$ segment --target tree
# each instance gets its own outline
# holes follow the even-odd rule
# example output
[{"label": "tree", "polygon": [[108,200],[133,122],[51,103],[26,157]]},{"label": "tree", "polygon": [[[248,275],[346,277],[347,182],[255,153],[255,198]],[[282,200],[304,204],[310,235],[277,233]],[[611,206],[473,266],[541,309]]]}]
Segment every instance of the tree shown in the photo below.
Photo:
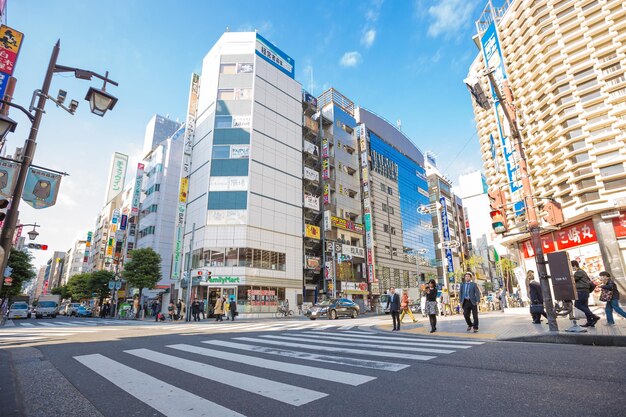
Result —
[{"label": "tree", "polygon": [[472,271],[476,277],[477,279],[478,277],[478,268],[482,269],[484,262],[484,258],[478,255],[472,255],[472,256],[466,259],[465,260],[464,265],[464,269],[467,271]]},{"label": "tree", "polygon": [[512,278],[515,276],[514,271],[517,264],[510,259],[506,258],[501,258],[496,264],[497,268],[502,272],[503,278],[505,282],[505,287],[510,293],[512,290]]},{"label": "tree", "polygon": [[69,279],[66,285],[68,291],[71,295],[72,301],[78,301],[92,297],[91,296],[92,292],[90,288],[91,273],[82,273],[73,276]]},{"label": "tree", "polygon": [[31,262],[32,257],[28,253],[16,250],[12,248],[10,254],[7,266],[13,269],[10,275],[12,279],[12,285],[8,286],[6,284],[2,286],[1,298],[12,297],[21,293],[23,285],[34,278],[36,275],[34,268]]},{"label": "tree", "polygon": [[99,305],[102,305],[104,298],[108,297],[112,293],[108,286],[109,281],[114,280],[115,276],[113,272],[102,270],[100,271],[95,271],[90,274],[89,283],[88,287],[92,293],[97,293],[100,301]]},{"label": "tree", "polygon": [[124,265],[124,270],[122,274],[123,278],[127,281],[131,288],[139,288],[139,298],[141,301],[142,292],[144,288],[150,289],[154,288],[155,284],[161,279],[161,256],[151,248],[142,248],[130,251],[131,261]]},{"label": "tree", "polygon": [[67,286],[68,285],[64,285],[62,286],[56,287],[51,290],[51,293],[56,295],[60,295],[62,300],[69,299],[70,299],[72,295],[70,291]]}]

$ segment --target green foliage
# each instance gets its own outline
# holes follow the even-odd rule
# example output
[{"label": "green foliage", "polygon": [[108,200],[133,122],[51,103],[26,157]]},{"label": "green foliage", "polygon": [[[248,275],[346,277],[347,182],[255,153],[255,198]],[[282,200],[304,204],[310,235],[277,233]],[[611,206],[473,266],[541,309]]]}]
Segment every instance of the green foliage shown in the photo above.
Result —
[{"label": "green foliage", "polygon": [[73,276],[69,279],[66,285],[67,290],[71,296],[72,301],[79,301],[85,299],[91,298],[92,291],[90,287],[91,273],[82,273]]},{"label": "green foliage", "polygon": [[71,298],[72,295],[67,286],[68,285],[63,285],[63,286],[52,288],[51,293],[56,295],[60,295],[62,300]]},{"label": "green foliage", "polygon": [[11,276],[13,280],[11,286],[4,285],[2,286],[1,297],[9,296],[10,297],[21,294],[23,285],[34,278],[36,275],[35,270],[31,262],[32,257],[28,253],[12,249],[11,250],[9,259],[7,265],[13,269]]},{"label": "green foliage", "polygon": [[478,255],[472,255],[472,256],[466,259],[464,263],[464,270],[466,271],[470,271],[474,273],[475,278],[479,278],[479,274],[478,271],[480,267],[481,271],[484,263],[484,258]]},{"label": "green foliage", "polygon": [[100,301],[107,297],[111,294],[111,290],[108,287],[108,282],[115,279],[114,273],[107,271],[95,271],[89,274],[90,275],[89,282],[89,288],[92,293],[97,293]]},{"label": "green foliage", "polygon": [[130,287],[136,288],[140,288],[140,296],[144,288],[150,289],[154,288],[155,284],[161,279],[161,256],[151,248],[143,248],[131,251],[130,254],[132,260],[124,265],[123,277],[128,283]]},{"label": "green foliage", "polygon": [[501,273],[505,282],[505,286],[508,291],[511,291],[513,286],[514,271],[517,266],[515,262],[510,259],[506,258],[502,258],[496,262],[496,267]]}]

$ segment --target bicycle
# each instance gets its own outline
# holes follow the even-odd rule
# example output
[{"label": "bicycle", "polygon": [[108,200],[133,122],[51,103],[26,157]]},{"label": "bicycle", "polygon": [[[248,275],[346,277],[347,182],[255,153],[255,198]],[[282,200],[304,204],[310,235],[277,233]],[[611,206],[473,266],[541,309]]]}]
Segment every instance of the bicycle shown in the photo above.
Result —
[{"label": "bicycle", "polygon": [[294,314],[294,311],[285,309],[286,308],[279,307],[275,313],[274,312],[274,317],[278,319],[279,318],[284,318],[295,315]]}]

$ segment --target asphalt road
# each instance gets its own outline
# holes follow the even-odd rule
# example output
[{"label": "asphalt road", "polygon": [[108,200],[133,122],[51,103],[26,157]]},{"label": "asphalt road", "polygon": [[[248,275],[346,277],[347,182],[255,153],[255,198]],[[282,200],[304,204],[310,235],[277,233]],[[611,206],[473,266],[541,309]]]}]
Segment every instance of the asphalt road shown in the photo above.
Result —
[{"label": "asphalt road", "polygon": [[626,395],[626,348],[517,343],[420,337],[391,333],[375,333],[367,327],[345,329],[350,325],[350,320],[338,320],[336,327],[326,328],[328,320],[315,327],[302,328],[295,322],[283,329],[259,331],[260,323],[238,323],[240,329],[209,325],[157,326],[119,326],[106,331],[100,326],[98,331],[36,341],[35,348],[24,344],[5,348],[11,352],[18,381],[20,406],[26,416],[76,415],[133,416],[315,416],[335,415],[349,416],[621,416]]}]

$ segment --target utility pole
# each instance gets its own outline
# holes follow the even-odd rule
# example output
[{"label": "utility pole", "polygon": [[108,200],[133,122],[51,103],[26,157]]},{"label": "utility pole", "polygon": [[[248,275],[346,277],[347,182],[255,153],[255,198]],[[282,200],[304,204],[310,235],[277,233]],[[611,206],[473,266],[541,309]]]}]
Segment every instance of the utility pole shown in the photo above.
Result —
[{"label": "utility pole", "polygon": [[187,281],[186,306],[185,321],[190,321],[190,304],[192,288],[193,284],[193,280],[191,276],[193,247],[195,235],[195,223],[193,223],[192,226],[191,240],[190,241],[188,262],[187,271]]},{"label": "utility pole", "polygon": [[505,91],[506,100],[502,97],[502,93],[499,88],[492,71],[488,69],[487,75],[499,102],[501,103],[506,118],[509,124],[515,148],[518,155],[518,159],[519,169],[521,176],[523,199],[526,213],[526,217],[531,240],[535,254],[535,259],[548,319],[549,331],[559,331],[549,284],[546,265],[547,263],[544,256],[540,233],[539,221],[533,196],[528,167],[520,133],[517,125],[516,114],[513,104],[513,97],[508,83],[504,83],[503,88]]}]

